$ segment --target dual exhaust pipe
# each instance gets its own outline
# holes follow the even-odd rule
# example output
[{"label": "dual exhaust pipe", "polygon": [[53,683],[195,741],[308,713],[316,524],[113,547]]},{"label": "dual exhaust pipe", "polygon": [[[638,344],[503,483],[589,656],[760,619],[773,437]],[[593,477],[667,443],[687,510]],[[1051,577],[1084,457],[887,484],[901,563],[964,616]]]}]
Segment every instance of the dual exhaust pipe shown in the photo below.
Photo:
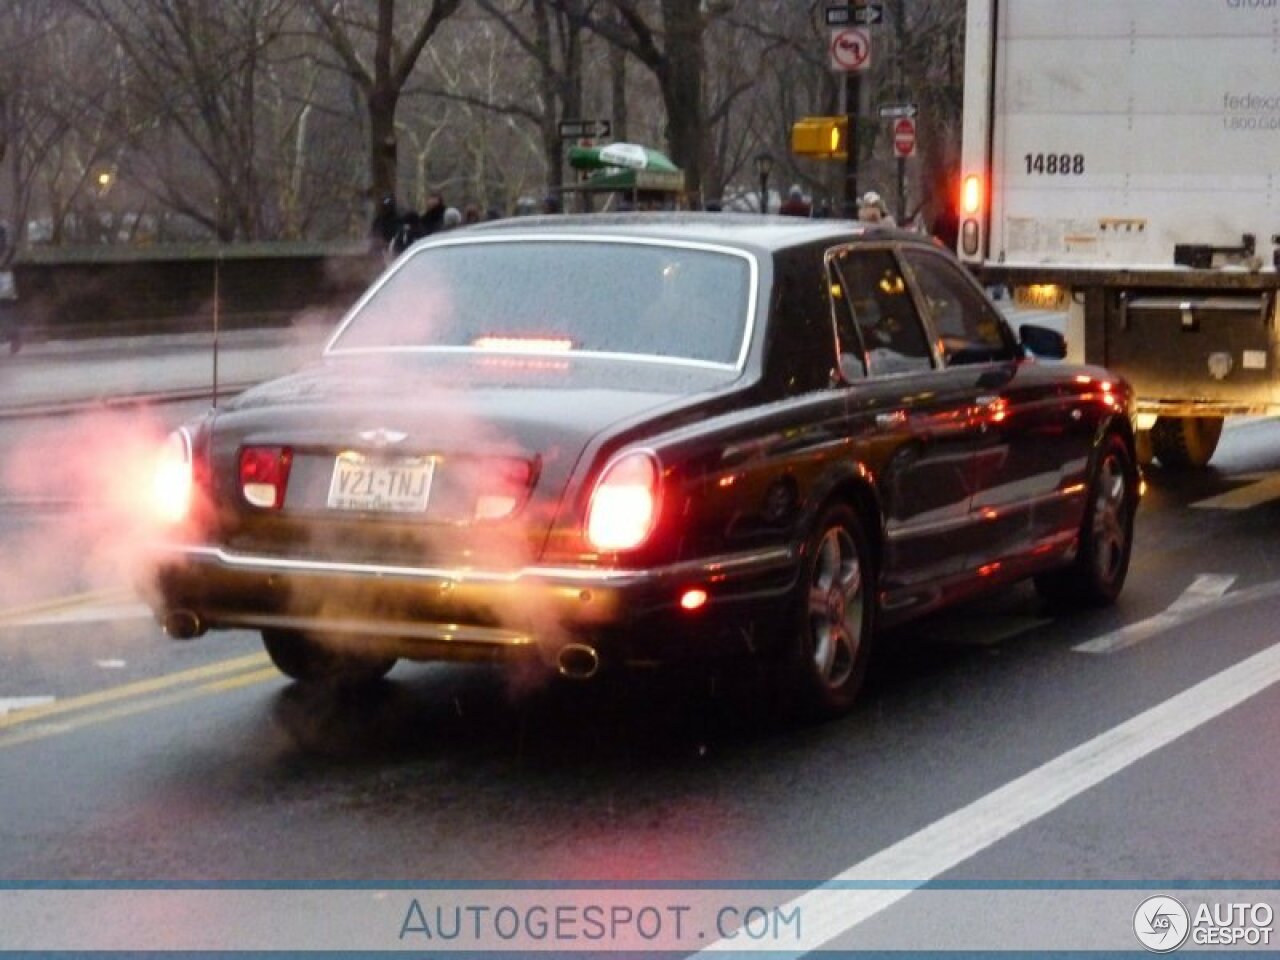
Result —
[{"label": "dual exhaust pipe", "polygon": [[196,613],[188,610],[174,610],[166,613],[162,620],[162,628],[168,636],[175,640],[188,640],[199,636],[206,632],[207,626]]},{"label": "dual exhaust pipe", "polygon": [[[600,670],[600,657],[594,647],[580,643],[567,643],[557,653],[556,663],[559,674],[569,679],[584,680],[594,677]],[[183,609],[170,611],[165,614],[162,621],[163,630],[171,638],[177,640],[190,640],[207,632],[207,626],[195,612]]]},{"label": "dual exhaust pipe", "polygon": [[577,643],[569,643],[561,647],[557,657],[557,668],[560,674],[568,679],[581,680],[590,679],[598,673],[600,666],[600,658],[596,650],[589,645]]}]

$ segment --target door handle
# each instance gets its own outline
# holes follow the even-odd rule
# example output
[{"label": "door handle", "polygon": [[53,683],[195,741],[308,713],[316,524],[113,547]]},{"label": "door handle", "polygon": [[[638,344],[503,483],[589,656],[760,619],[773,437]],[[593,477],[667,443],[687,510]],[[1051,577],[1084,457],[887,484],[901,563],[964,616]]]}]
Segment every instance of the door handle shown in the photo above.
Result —
[{"label": "door handle", "polygon": [[885,412],[877,414],[875,418],[877,427],[883,430],[891,430],[900,428],[906,425],[908,419],[906,411],[900,409],[890,412]]}]

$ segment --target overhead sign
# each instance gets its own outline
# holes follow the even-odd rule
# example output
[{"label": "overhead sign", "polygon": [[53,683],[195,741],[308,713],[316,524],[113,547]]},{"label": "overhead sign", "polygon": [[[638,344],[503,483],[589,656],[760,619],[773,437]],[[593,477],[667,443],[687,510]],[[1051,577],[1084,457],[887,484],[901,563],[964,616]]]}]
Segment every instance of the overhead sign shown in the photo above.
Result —
[{"label": "overhead sign", "polygon": [[869,31],[860,27],[832,29],[829,50],[832,70],[847,72],[863,72],[871,66],[871,40]]},{"label": "overhead sign", "polygon": [[915,155],[917,140],[915,119],[904,117],[896,120],[893,126],[893,146],[895,157],[901,160]]},{"label": "overhead sign", "polygon": [[883,5],[879,3],[868,3],[851,6],[848,3],[836,6],[828,6],[825,10],[825,21],[828,26],[861,25],[877,25],[883,21]]},{"label": "overhead sign", "polygon": [[564,139],[608,139],[611,135],[611,120],[563,120],[558,125],[559,138]]},{"label": "overhead sign", "polygon": [[887,104],[878,106],[878,114],[880,118],[885,119],[906,117],[907,118],[915,118],[918,114],[918,105],[913,103],[906,104]]}]

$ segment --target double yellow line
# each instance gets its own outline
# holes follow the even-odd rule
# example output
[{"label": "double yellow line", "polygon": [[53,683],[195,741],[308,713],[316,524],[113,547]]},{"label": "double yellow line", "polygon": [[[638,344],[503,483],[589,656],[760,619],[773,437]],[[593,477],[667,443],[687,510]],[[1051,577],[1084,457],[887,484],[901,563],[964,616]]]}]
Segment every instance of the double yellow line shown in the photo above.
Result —
[{"label": "double yellow line", "polygon": [[140,714],[176,704],[280,678],[280,674],[272,667],[264,653],[257,653],[62,700],[0,716],[0,749],[70,732],[107,721]]},{"label": "double yellow line", "polygon": [[125,588],[113,588],[59,597],[28,604],[23,606],[0,609],[0,626],[21,624],[29,620],[95,605],[122,604],[136,599],[135,591]]}]

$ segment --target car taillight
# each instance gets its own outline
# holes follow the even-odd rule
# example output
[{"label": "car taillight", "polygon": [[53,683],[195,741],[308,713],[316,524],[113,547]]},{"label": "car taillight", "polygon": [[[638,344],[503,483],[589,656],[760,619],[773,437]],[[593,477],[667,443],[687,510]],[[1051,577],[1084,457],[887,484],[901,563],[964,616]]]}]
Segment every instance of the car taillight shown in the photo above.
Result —
[{"label": "car taillight", "polygon": [[976,175],[970,175],[964,178],[962,189],[961,204],[962,213],[969,215],[977,214],[981,210],[982,200],[981,178]]},{"label": "car taillight", "polygon": [[194,473],[191,438],[185,429],[179,429],[170,434],[159,452],[154,467],[152,482],[153,501],[157,516],[165,523],[175,523],[187,517],[192,504],[194,483]]},{"label": "car taillight", "polygon": [[253,446],[241,448],[239,471],[242,494],[247,502],[254,506],[269,509],[278,509],[283,506],[293,455],[291,448],[274,446]]},{"label": "car taillight", "polygon": [[482,474],[473,482],[476,493],[474,508],[474,519],[479,521],[504,519],[514,512],[527,493],[534,473],[534,466],[530,461],[518,459],[485,460],[481,467]]},{"label": "car taillight", "polygon": [[586,527],[587,539],[599,551],[615,551],[632,549],[642,544],[652,532],[658,518],[660,469],[656,460],[650,453],[633,452],[616,460],[605,469],[592,494]]}]

